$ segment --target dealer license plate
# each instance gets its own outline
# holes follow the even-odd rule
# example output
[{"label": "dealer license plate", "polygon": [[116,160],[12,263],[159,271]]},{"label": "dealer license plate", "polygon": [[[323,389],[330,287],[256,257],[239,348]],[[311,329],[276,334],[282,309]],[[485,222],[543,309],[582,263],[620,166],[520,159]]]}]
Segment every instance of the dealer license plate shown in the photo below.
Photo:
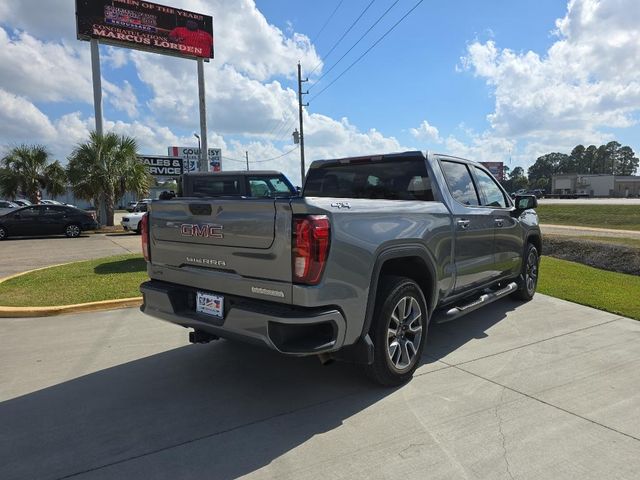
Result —
[{"label": "dealer license plate", "polygon": [[224,296],[203,292],[197,292],[196,305],[196,311],[198,312],[218,318],[224,318]]}]

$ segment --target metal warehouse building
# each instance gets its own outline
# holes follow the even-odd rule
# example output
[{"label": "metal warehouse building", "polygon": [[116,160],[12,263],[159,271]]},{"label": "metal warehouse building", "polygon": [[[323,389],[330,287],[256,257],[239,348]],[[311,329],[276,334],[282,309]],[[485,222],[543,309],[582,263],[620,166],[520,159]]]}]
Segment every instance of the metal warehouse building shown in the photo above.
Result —
[{"label": "metal warehouse building", "polygon": [[623,198],[640,196],[640,176],[617,176],[605,174],[562,174],[552,176],[552,184],[551,193],[556,194],[571,194],[588,195],[592,197],[619,197]]}]

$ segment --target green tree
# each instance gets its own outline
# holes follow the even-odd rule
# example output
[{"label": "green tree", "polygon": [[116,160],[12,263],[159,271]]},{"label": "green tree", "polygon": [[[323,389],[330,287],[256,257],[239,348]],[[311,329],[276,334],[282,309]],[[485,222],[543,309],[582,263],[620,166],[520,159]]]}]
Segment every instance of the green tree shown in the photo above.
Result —
[{"label": "green tree", "polygon": [[632,148],[628,146],[623,146],[618,150],[618,154],[616,157],[616,161],[614,167],[614,175],[633,175],[637,171],[640,161],[636,156]]},{"label": "green tree", "polygon": [[567,166],[569,156],[565,154],[557,152],[553,152],[539,157],[533,165],[528,170],[528,178],[530,184],[550,192],[551,188],[551,179],[553,175],[564,172],[560,171]]},{"label": "green tree", "polygon": [[50,162],[50,154],[43,145],[22,145],[11,149],[1,162],[0,175],[0,192],[4,196],[11,198],[21,195],[25,196],[33,203],[37,203],[41,200],[42,190],[46,189],[49,194],[56,196],[65,193],[66,177],[64,169],[58,161]]},{"label": "green tree", "polygon": [[106,219],[100,219],[101,223],[112,226],[114,222],[114,212],[115,202],[129,190],[143,197],[148,191],[150,179],[146,169],[137,157],[137,144],[135,139],[113,133],[102,135],[92,132],[88,141],[77,146],[70,155],[67,171],[74,192],[77,196],[94,202],[100,213],[105,206],[106,214]]},{"label": "green tree", "polygon": [[524,174],[524,169],[519,166],[511,170],[509,176],[509,181],[511,182],[511,186],[514,191],[521,189],[527,189],[529,185],[527,178]]}]

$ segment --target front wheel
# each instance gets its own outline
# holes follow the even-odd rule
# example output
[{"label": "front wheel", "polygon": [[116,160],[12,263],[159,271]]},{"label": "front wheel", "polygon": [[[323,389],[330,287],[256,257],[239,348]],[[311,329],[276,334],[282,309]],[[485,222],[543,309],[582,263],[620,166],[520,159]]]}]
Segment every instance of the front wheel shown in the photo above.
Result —
[{"label": "front wheel", "polygon": [[423,293],[417,283],[406,277],[389,276],[382,279],[382,285],[379,293],[371,328],[369,332],[374,346],[374,363],[365,367],[367,375],[378,384],[385,386],[395,386],[400,385],[410,380],[419,363],[426,340],[428,321],[428,312]]},{"label": "front wheel", "polygon": [[6,239],[8,235],[7,232],[7,231],[4,227],[0,226],[0,241]]},{"label": "front wheel", "polygon": [[70,238],[75,238],[79,237],[81,233],[81,229],[79,225],[75,224],[70,224],[65,227],[65,235]]},{"label": "front wheel", "polygon": [[528,243],[526,253],[524,259],[522,272],[518,290],[515,291],[512,295],[514,299],[528,301],[532,299],[535,294],[537,286],[539,270],[539,265],[540,259],[539,254],[534,244]]}]

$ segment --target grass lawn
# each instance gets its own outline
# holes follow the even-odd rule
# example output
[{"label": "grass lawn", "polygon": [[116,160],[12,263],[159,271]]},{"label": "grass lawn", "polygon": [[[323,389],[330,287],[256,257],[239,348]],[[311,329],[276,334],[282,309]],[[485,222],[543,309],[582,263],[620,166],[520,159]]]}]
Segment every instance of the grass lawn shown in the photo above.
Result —
[{"label": "grass lawn", "polygon": [[136,297],[140,296],[139,285],[147,278],[146,263],[140,255],[122,255],[64,265],[34,272],[12,279],[0,284],[0,306],[51,306],[75,304],[105,300]]},{"label": "grass lawn", "polygon": [[542,257],[538,291],[545,294],[620,315],[640,320],[640,277],[638,276],[611,272],[594,268],[580,264],[549,257]]},{"label": "grass lawn", "polygon": [[584,205],[580,204],[564,205],[551,204],[549,205],[541,204],[536,208],[541,224],[551,224],[575,226],[582,226],[613,229],[634,230],[640,231],[640,208],[636,205]]}]

